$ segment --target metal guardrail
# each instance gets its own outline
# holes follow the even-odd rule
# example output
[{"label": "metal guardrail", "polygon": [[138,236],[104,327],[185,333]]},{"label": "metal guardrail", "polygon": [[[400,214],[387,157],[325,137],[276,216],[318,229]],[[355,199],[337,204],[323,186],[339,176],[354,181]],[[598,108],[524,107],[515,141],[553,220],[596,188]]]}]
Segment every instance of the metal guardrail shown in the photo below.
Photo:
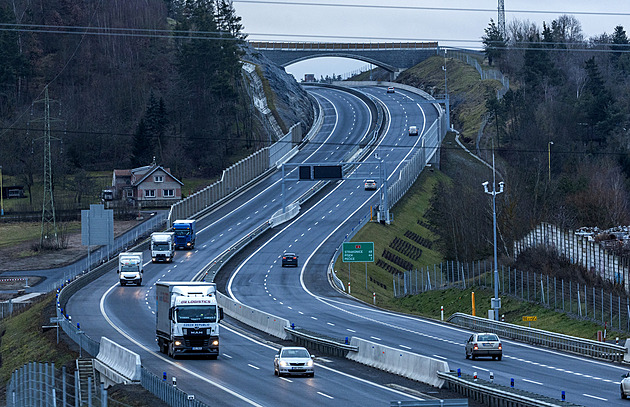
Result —
[{"label": "metal guardrail", "polygon": [[297,329],[293,327],[285,327],[285,331],[291,336],[293,341],[299,344],[307,347],[313,351],[334,356],[345,357],[349,351],[358,352],[358,347],[329,338],[324,337],[309,333],[302,329]]},{"label": "metal guardrail", "polygon": [[618,345],[595,341],[541,330],[473,316],[461,313],[454,313],[447,321],[457,325],[478,331],[488,332],[492,332],[502,337],[521,341],[542,346],[615,362],[621,362],[628,351],[625,347]]},{"label": "metal guardrail", "polygon": [[455,372],[437,372],[438,377],[446,382],[451,390],[455,391],[469,398],[489,406],[531,407],[577,407],[578,405],[567,401],[563,401],[529,392],[524,390],[506,386],[480,379],[476,379],[472,376]]}]

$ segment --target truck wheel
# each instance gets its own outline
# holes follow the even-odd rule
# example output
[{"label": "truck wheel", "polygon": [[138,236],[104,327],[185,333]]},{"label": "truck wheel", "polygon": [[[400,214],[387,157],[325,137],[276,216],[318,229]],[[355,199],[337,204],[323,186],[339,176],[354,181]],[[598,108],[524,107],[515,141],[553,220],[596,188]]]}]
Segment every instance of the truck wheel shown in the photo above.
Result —
[{"label": "truck wheel", "polygon": [[139,280],[137,285],[140,286],[141,286],[142,282],[142,279]]}]

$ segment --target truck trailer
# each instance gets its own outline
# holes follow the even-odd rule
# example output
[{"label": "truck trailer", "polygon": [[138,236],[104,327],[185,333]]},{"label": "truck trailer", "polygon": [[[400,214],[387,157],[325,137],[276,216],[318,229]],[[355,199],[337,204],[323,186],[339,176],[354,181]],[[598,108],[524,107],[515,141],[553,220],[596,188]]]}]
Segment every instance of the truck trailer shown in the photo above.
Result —
[{"label": "truck trailer", "polygon": [[207,356],[215,360],[219,354],[219,321],[223,319],[223,309],[217,306],[216,291],[216,284],[205,282],[180,282],[156,282],[156,336],[160,351],[174,358],[187,355],[194,356]]},{"label": "truck trailer", "polygon": [[143,270],[143,252],[124,252],[119,254],[119,259],[118,272],[121,287],[128,284],[136,284],[140,286],[142,282]]},{"label": "truck trailer", "polygon": [[155,232],[151,234],[151,250],[152,262],[164,261],[167,262],[172,262],[173,258],[175,254],[174,245],[174,232]]},{"label": "truck trailer", "polygon": [[195,245],[196,235],[196,222],[193,218],[192,220],[174,220],[172,230],[174,232],[175,238],[175,244],[176,248],[185,249],[193,249]]}]

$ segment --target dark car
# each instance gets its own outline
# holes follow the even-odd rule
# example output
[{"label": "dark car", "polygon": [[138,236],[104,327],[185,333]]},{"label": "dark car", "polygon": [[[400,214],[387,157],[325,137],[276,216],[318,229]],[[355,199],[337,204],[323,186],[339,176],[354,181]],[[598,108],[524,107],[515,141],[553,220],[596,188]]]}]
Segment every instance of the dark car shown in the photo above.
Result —
[{"label": "dark car", "polygon": [[288,266],[298,267],[298,256],[294,253],[288,253],[288,252],[283,254],[282,259],[282,267],[290,267]]}]

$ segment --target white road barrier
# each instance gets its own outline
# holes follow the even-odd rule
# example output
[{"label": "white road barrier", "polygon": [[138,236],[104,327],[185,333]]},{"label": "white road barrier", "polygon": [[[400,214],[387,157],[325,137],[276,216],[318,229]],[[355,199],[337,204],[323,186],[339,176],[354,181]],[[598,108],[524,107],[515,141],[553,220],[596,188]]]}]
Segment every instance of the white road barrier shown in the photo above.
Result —
[{"label": "white road barrier", "polygon": [[439,388],[443,385],[444,380],[438,377],[437,372],[449,372],[449,367],[446,361],[435,359],[364,340],[353,336],[349,344],[358,347],[358,352],[349,352],[346,357],[351,360],[411,379],[431,385]]},{"label": "white road barrier", "polygon": [[139,355],[116,343],[105,337],[101,337],[99,353],[94,361],[94,367],[100,373],[101,379],[106,388],[114,384],[121,383],[127,384],[134,383],[140,383],[141,377],[141,360]]}]

